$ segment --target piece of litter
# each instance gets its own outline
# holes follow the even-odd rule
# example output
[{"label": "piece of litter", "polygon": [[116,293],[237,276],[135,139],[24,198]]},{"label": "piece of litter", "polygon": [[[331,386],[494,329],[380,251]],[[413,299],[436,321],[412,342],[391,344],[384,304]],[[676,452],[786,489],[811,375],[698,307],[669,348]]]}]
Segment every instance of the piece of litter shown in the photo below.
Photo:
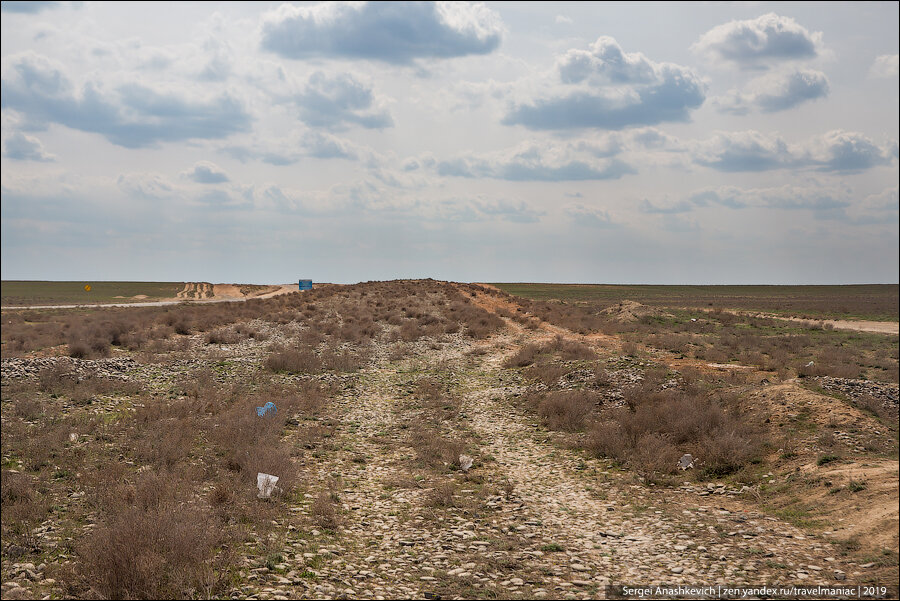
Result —
[{"label": "piece of litter", "polygon": [[269,414],[273,414],[277,412],[277,408],[274,402],[269,401],[261,407],[256,407],[256,412],[259,417],[263,417]]},{"label": "piece of litter", "polygon": [[459,458],[460,467],[462,471],[467,472],[471,468],[473,464],[473,460],[470,456],[464,455],[460,455]]},{"label": "piece of litter", "polygon": [[263,499],[269,499],[276,488],[279,477],[263,473],[258,473],[257,478],[258,494],[258,498]]}]

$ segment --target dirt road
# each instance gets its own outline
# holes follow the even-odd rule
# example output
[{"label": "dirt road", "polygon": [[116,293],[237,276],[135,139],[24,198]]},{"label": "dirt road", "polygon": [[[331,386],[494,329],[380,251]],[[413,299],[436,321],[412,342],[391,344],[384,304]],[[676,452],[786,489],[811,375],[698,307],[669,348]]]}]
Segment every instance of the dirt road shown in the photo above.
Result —
[{"label": "dirt road", "polygon": [[[340,494],[344,520],[340,534],[321,543],[315,556],[326,558],[304,594],[314,597],[420,598],[431,593],[447,598],[603,598],[610,583],[724,583],[742,585],[778,582],[835,583],[835,574],[854,582],[865,574],[835,557],[830,543],[760,511],[724,487],[712,495],[645,486],[610,464],[554,444],[554,436],[514,402],[523,387],[502,368],[503,359],[526,343],[559,334],[558,330],[525,331],[509,320],[509,330],[486,343],[465,343],[419,353],[405,365],[383,360],[363,374],[349,392],[331,407],[330,416],[336,426],[333,448],[340,449],[336,457],[319,458],[304,467],[316,470],[316,480]],[[466,448],[476,459],[469,475],[441,470],[425,474],[411,467],[410,429],[435,417],[409,394],[411,383],[423,374],[444,372],[462,397],[458,412],[442,418],[440,436],[469,441]],[[435,502],[436,493],[450,485],[452,493],[441,502]],[[309,548],[301,541],[294,550],[298,555]],[[269,594],[287,592],[274,584]]]},{"label": "dirt road", "polygon": [[238,286],[217,284],[204,284],[188,283],[176,298],[153,301],[81,304],[53,305],[3,306],[0,310],[55,309],[89,308],[108,307],[155,307],[175,305],[184,303],[199,304],[230,302],[242,302],[252,298],[259,299],[268,298],[297,291],[297,286],[292,284],[277,285],[269,286],[270,290],[254,295],[243,295],[240,291]]}]

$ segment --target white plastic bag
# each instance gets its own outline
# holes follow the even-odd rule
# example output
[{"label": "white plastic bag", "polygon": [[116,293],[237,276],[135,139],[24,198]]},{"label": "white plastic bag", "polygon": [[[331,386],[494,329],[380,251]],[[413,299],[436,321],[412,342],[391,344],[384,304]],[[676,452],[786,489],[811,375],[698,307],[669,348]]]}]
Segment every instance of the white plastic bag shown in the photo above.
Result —
[{"label": "white plastic bag", "polygon": [[279,477],[263,473],[258,473],[257,478],[258,494],[258,498],[262,499],[266,499],[270,498],[276,487]]},{"label": "white plastic bag", "polygon": [[462,454],[464,455],[460,455],[459,460],[460,467],[463,472],[467,472],[472,467],[473,463],[473,458],[467,455]]}]

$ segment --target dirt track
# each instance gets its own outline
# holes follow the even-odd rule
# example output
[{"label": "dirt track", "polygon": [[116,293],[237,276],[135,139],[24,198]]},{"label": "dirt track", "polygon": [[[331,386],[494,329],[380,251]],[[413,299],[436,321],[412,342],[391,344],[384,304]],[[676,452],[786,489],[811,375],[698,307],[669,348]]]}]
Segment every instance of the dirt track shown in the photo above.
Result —
[{"label": "dirt track", "polygon": [[900,322],[894,322],[863,320],[835,320],[829,319],[821,320],[787,316],[769,313],[763,313],[740,311],[727,311],[733,314],[789,321],[809,323],[820,323],[824,325],[829,325],[835,329],[879,333],[891,335],[896,335],[900,334]]},{"label": "dirt track", "polygon": [[[420,347],[408,365],[381,360],[358,379],[350,391],[331,407],[330,417],[337,425],[333,446],[343,450],[338,457],[321,458],[308,465],[318,483],[334,482],[337,474],[345,520],[341,535],[322,544],[329,559],[305,593],[310,597],[420,598],[429,594],[452,598],[603,598],[610,583],[644,583],[757,585],[763,583],[834,584],[839,576],[847,583],[863,581],[871,572],[838,558],[827,536],[813,534],[761,511],[755,501],[730,488],[652,488],[635,480],[633,474],[560,445],[538,420],[515,402],[524,387],[502,367],[504,359],[526,344],[560,336],[587,342],[603,353],[616,352],[620,341],[614,337],[584,337],[545,322],[531,331],[506,318],[506,330],[487,341],[456,343],[443,348]],[[417,376],[435,372],[449,374],[463,396],[458,415],[444,419],[440,436],[473,441],[477,460],[470,476],[418,475],[409,469],[408,430],[426,410],[405,392]],[[873,496],[887,509],[876,527],[896,523],[896,485]],[[449,481],[457,486],[449,508],[435,507],[430,500]],[[467,296],[471,301],[491,311],[508,307],[505,300],[483,294]],[[506,490],[506,494],[479,497],[485,489]],[[272,595],[285,591],[275,585]]]},{"label": "dirt track", "polygon": [[54,309],[67,309],[85,307],[154,307],[174,305],[185,303],[197,303],[242,302],[252,298],[263,299],[297,291],[296,285],[290,284],[266,286],[250,294],[241,293],[239,286],[228,284],[187,283],[184,289],[178,293],[175,298],[152,301],[133,302],[54,305],[3,306],[1,310]]}]

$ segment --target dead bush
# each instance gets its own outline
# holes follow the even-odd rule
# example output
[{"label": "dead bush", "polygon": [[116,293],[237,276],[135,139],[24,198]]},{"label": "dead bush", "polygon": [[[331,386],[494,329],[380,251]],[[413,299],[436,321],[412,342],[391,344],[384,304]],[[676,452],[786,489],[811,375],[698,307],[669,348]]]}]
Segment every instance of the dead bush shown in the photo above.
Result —
[{"label": "dead bush", "polygon": [[218,328],[208,333],[205,338],[206,344],[235,344],[241,341],[241,335],[235,331],[228,328]]},{"label": "dead bush", "polygon": [[293,348],[277,347],[267,358],[265,363],[267,368],[274,372],[280,373],[309,374],[319,373],[323,367],[321,359],[310,349],[299,349]]},{"label": "dead bush", "polygon": [[409,439],[410,445],[416,451],[418,459],[427,466],[432,468],[446,466],[453,468],[459,466],[459,456],[465,450],[465,445],[460,441],[442,437],[439,432],[425,428],[420,428],[412,432]]},{"label": "dead bush", "polygon": [[226,574],[217,571],[216,550],[223,541],[223,530],[211,522],[207,514],[190,506],[161,506],[145,510],[135,506],[118,511],[113,517],[94,531],[80,550],[81,570],[93,589],[105,599],[147,599],[190,598],[222,592],[220,579]]},{"label": "dead bush", "polygon": [[345,372],[354,372],[364,366],[368,359],[368,354],[362,351],[352,352],[347,349],[339,349],[327,348],[322,352],[321,363],[324,368],[329,370]]},{"label": "dead bush", "polygon": [[141,461],[158,467],[171,468],[190,455],[191,450],[195,436],[195,430],[192,426],[192,422],[187,420],[166,420],[164,421],[156,422],[141,429],[133,443],[136,457]]},{"label": "dead bush", "polygon": [[4,544],[13,540],[22,546],[29,547],[35,542],[32,533],[32,529],[46,519],[50,506],[46,498],[36,490],[30,475],[4,470],[0,474],[0,501],[2,501],[2,511],[0,517],[2,521]]},{"label": "dead bush", "polygon": [[[668,389],[654,392],[652,386],[640,387],[628,391],[627,406],[608,414],[604,421],[593,428],[586,441],[586,447],[597,455],[608,457],[627,464],[645,475],[669,473],[682,453],[692,453],[709,476],[719,476],[734,472],[759,455],[766,441],[762,432],[741,418],[736,399],[723,394],[706,395],[692,387],[697,384],[691,384],[689,390]],[[655,461],[653,452],[663,459]]]},{"label": "dead bush", "polygon": [[43,415],[44,411],[43,404],[35,398],[28,396],[18,398],[14,402],[14,414],[23,419],[31,421],[35,420]]},{"label": "dead bush", "polygon": [[541,382],[547,386],[552,386],[556,384],[560,378],[564,376],[569,372],[568,368],[548,362],[534,365],[525,372],[525,376],[529,379]]},{"label": "dead bush", "polygon": [[654,432],[642,435],[638,440],[633,451],[632,462],[637,471],[646,478],[652,480],[659,474],[675,473],[678,459],[681,455],[666,435]]},{"label": "dead bush", "polygon": [[445,482],[437,485],[426,494],[424,504],[429,507],[438,508],[447,508],[456,506],[456,501],[455,496],[456,486],[450,482]]},{"label": "dead bush", "polygon": [[618,421],[613,420],[595,423],[593,427],[586,438],[584,445],[586,450],[598,457],[606,457],[624,463],[628,460],[629,448],[623,436],[622,428]]},{"label": "dead bush", "polygon": [[566,390],[551,392],[543,396],[538,403],[537,411],[550,429],[572,432],[582,431],[590,415],[600,401],[599,395],[588,390]]},{"label": "dead bush", "polygon": [[629,341],[622,344],[621,350],[624,355],[634,357],[638,355],[639,351],[639,347],[634,343]]},{"label": "dead bush", "polygon": [[340,516],[335,508],[335,503],[330,493],[326,492],[321,492],[313,502],[310,508],[310,514],[315,523],[320,527],[326,530],[335,531],[339,528],[341,522]]}]

